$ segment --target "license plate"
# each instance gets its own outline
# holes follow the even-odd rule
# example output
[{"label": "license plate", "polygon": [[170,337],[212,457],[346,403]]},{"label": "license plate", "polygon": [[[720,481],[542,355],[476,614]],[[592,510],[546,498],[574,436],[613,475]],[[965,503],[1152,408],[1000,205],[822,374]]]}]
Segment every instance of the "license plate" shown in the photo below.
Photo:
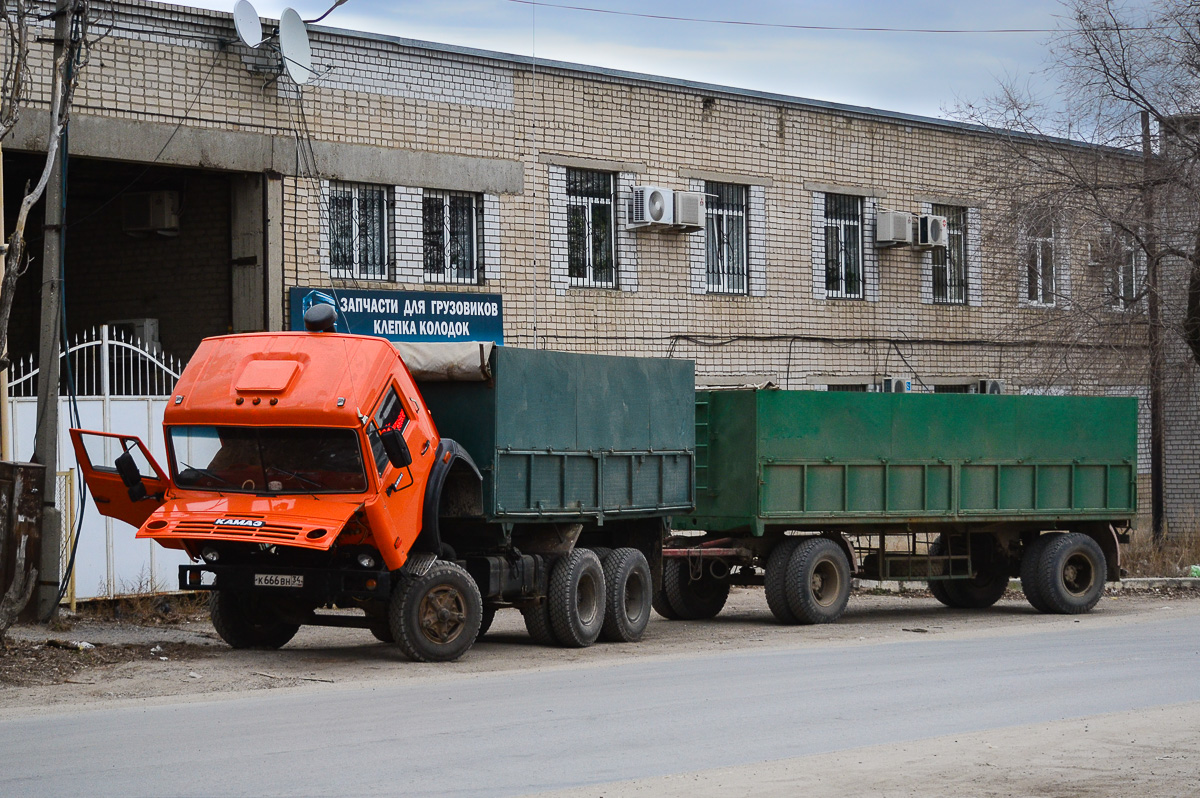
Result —
[{"label": "license plate", "polygon": [[255,574],[254,581],[255,586],[281,587],[292,588],[299,588],[303,587],[304,579],[303,575],[258,574]]}]

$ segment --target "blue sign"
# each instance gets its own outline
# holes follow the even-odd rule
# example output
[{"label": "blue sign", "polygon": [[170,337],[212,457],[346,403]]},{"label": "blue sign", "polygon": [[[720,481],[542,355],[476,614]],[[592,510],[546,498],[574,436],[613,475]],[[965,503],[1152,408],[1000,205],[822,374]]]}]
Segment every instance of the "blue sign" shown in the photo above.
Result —
[{"label": "blue sign", "polygon": [[337,309],[337,331],[381,337],[398,342],[492,341],[503,344],[502,297],[494,294],[291,287],[290,292],[290,329],[304,330],[303,314],[315,304],[328,304]]}]

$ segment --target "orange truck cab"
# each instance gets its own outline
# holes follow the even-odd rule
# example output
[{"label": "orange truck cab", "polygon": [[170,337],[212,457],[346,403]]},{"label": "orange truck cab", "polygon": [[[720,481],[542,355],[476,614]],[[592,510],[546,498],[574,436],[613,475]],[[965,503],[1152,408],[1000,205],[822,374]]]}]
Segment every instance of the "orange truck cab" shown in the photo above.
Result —
[{"label": "orange truck cab", "polygon": [[[446,398],[437,416],[473,445],[474,451],[439,433],[434,414],[395,345],[384,339],[319,331],[332,325],[316,320],[308,332],[239,334],[203,340],[177,384],[164,414],[165,470],[136,437],[71,429],[76,456],[100,513],[136,526],[136,536],[187,552],[195,564],[180,566],[180,589],[210,591],[215,630],[233,647],[280,647],[304,624],[364,627],[419,661],[452,660],[466,652],[503,606],[521,609],[531,634],[541,642],[582,647],[600,637],[636,641],[645,627],[660,565],[662,531],[669,513],[690,508],[693,497],[691,436],[673,450],[645,445],[661,480],[664,467],[685,476],[673,496],[635,497],[647,453],[598,448],[515,406],[540,401],[559,408],[592,395],[580,374],[595,373],[598,361],[632,361],[647,375],[657,360],[494,349],[482,364],[483,380],[435,387],[433,393]],[[522,424],[518,435],[542,437],[552,445],[514,449],[497,420],[508,412]],[[633,413],[644,422],[656,409],[618,405],[597,433],[614,435]],[[611,496],[603,470],[625,468],[623,494]],[[689,431],[690,396],[671,400]]]}]

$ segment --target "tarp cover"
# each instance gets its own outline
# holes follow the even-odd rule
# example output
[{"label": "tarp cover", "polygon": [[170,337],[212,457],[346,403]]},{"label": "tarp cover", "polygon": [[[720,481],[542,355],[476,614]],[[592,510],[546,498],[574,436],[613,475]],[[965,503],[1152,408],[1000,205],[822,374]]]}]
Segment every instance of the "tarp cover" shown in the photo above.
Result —
[{"label": "tarp cover", "polygon": [[491,342],[441,342],[435,343],[419,342],[394,342],[395,347],[416,381],[488,381],[491,377],[489,363],[495,343]]}]

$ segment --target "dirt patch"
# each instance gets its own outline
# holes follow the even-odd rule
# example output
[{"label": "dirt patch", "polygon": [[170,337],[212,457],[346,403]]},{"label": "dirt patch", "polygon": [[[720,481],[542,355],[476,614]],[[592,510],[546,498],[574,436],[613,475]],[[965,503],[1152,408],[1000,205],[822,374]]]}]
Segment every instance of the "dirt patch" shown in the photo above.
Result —
[{"label": "dirt patch", "polygon": [[99,677],[92,673],[93,669],[125,663],[147,661],[191,660],[213,656],[213,652],[191,644],[166,642],[116,645],[94,644],[86,641],[51,638],[40,642],[25,640],[11,640],[0,652],[0,690],[7,688],[67,684],[96,684]]}]

